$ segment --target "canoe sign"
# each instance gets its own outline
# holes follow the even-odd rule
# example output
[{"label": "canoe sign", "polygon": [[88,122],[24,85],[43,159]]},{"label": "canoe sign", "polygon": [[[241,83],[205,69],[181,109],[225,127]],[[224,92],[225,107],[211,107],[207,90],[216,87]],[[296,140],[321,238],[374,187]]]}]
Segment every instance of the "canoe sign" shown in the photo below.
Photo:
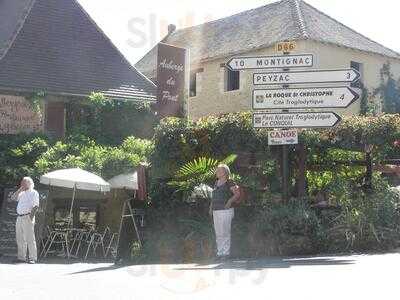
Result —
[{"label": "canoe sign", "polygon": [[355,82],[359,80],[361,76],[359,72],[352,68],[350,69],[326,70],[298,71],[286,72],[255,73],[253,76],[253,81],[254,85],[277,85],[300,84],[327,83],[351,83]]},{"label": "canoe sign", "polygon": [[272,131],[268,132],[268,145],[272,146],[285,145],[293,145],[298,144],[298,134],[297,130],[275,130],[277,131]]},{"label": "canoe sign", "polygon": [[359,94],[355,91],[348,87],[319,87],[317,88],[299,88],[277,89],[259,89],[253,91],[253,110],[279,109],[303,109],[326,108],[346,108],[359,99]]},{"label": "canoe sign", "polygon": [[237,57],[230,59],[226,65],[230,70],[235,71],[243,70],[260,69],[267,69],[290,68],[298,68],[311,67],[313,66],[314,58],[313,54],[303,54],[299,55],[293,55],[271,56],[243,57]]},{"label": "canoe sign", "polygon": [[293,112],[295,113],[253,113],[253,124],[254,128],[321,128],[330,128],[336,126],[341,120],[340,116],[333,112],[305,112],[299,113]]}]

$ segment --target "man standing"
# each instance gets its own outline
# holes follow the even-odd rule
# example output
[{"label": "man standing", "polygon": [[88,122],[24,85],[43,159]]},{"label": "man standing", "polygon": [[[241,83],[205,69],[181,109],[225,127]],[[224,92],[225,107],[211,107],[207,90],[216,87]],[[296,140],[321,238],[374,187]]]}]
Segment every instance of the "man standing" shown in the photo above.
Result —
[{"label": "man standing", "polygon": [[[14,195],[14,196],[18,202],[17,207],[17,213],[18,215],[16,223],[16,238],[18,250],[18,256],[17,258],[18,262],[27,262],[33,265],[37,260],[37,250],[34,230],[35,220],[35,215],[39,207],[39,194],[34,188],[34,181],[29,177],[24,177],[18,190]],[[27,248],[29,252],[29,258],[27,261]]]}]

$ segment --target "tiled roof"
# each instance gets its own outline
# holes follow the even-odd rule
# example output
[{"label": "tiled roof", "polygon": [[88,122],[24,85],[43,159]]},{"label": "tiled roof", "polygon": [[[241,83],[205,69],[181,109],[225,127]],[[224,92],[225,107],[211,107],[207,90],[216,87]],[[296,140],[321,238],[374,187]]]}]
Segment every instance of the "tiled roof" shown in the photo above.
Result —
[{"label": "tiled roof", "polygon": [[[167,36],[163,41],[165,43],[190,49],[190,54],[192,63],[246,53],[253,50],[271,46],[280,41],[289,40],[312,40],[324,42],[399,59],[399,54],[369,39],[330,17],[303,1],[299,0],[283,0],[262,7],[250,10],[225,18],[200,25],[175,31]],[[156,46],[135,65],[140,71],[152,78],[154,77],[157,50]]]},{"label": "tiled roof", "polygon": [[71,95],[88,95],[92,92],[102,92],[114,98],[151,101],[155,100],[156,88],[154,84],[132,66],[123,56],[76,1],[77,0],[0,0],[0,89],[20,90],[24,91],[43,90],[49,93]]}]

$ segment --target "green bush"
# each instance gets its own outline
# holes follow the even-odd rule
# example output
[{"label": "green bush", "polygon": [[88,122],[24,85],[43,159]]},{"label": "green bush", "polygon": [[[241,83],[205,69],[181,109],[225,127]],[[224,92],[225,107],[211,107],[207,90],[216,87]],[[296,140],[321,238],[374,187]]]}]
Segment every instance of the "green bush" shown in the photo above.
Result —
[{"label": "green bush", "polygon": [[153,145],[150,141],[129,137],[118,147],[114,147],[99,145],[93,141],[88,139],[82,139],[74,137],[69,143],[63,142],[58,142],[39,157],[35,164],[36,169],[38,174],[43,174],[56,169],[71,168],[78,167],[97,174],[107,179],[120,174],[131,171],[141,163],[147,162]]}]

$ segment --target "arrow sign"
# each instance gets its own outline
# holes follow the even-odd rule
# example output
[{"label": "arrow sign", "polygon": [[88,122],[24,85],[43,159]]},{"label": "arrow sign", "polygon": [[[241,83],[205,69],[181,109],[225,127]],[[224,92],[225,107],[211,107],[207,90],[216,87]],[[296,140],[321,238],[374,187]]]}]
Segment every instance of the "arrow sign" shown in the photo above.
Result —
[{"label": "arrow sign", "polygon": [[313,66],[313,54],[304,54],[300,55],[271,56],[245,57],[236,57],[229,60],[226,66],[233,71],[243,70],[260,69],[267,69],[288,68],[311,67]]},{"label": "arrow sign", "polygon": [[253,90],[253,110],[278,109],[302,109],[325,108],[346,108],[359,99],[360,96],[353,90],[348,87],[323,87],[319,88],[301,88],[279,89],[273,89]]},{"label": "arrow sign", "polygon": [[310,112],[306,112],[302,113],[253,113],[253,124],[254,128],[328,128],[333,127],[341,121],[341,117],[335,113],[331,112],[318,112],[314,113]]},{"label": "arrow sign", "polygon": [[360,73],[354,69],[327,70],[300,71],[290,72],[282,72],[260,73],[255,73],[253,79],[254,85],[276,85],[299,84],[322,83],[349,83],[357,81],[360,77]]}]

